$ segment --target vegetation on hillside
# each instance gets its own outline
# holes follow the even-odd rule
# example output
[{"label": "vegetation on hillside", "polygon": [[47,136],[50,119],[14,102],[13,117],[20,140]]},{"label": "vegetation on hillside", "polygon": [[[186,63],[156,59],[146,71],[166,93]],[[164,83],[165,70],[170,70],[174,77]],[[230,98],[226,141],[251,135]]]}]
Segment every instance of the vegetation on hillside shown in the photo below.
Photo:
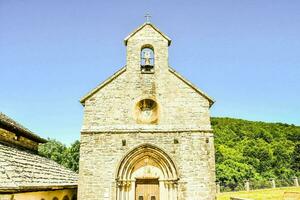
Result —
[{"label": "vegetation on hillside", "polygon": [[[228,189],[235,190],[242,186],[245,179],[260,181],[259,184],[264,184],[270,178],[275,178],[282,181],[283,186],[285,181],[289,182],[294,175],[300,177],[300,127],[281,123],[273,123],[257,122],[228,118],[212,118],[212,124],[215,135],[216,163],[217,180]],[[40,146],[39,153],[44,156],[50,158],[59,163],[77,172],[79,165],[79,141],[75,141],[69,148],[63,144],[50,138],[49,142]]]},{"label": "vegetation on hillside", "polygon": [[282,185],[291,180],[294,175],[299,177],[300,173],[300,127],[298,126],[279,123],[273,123],[257,122],[228,118],[212,118],[212,124],[215,135],[216,163],[217,180],[233,190],[240,186],[246,178],[257,182],[261,179],[261,183],[268,179],[273,178],[283,181]]}]

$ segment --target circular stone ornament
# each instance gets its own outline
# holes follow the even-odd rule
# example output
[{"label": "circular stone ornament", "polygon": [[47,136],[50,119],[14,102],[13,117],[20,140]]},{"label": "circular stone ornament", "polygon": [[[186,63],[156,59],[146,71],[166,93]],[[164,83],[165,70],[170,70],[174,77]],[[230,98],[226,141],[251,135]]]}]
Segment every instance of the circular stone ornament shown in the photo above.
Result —
[{"label": "circular stone ornament", "polygon": [[136,110],[137,122],[139,123],[148,124],[152,124],[157,122],[158,118],[158,106],[156,102],[154,100],[150,99],[143,99],[138,102],[136,106]]}]

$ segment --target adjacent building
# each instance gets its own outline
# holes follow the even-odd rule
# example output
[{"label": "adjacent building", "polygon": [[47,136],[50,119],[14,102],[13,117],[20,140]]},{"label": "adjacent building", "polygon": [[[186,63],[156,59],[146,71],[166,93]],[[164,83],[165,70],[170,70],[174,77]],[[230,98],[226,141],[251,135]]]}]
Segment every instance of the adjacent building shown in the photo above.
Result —
[{"label": "adjacent building", "polygon": [[0,112],[0,200],[73,200],[77,199],[77,174],[67,169],[53,161],[38,155],[38,144],[48,142],[21,125],[4,114]]}]

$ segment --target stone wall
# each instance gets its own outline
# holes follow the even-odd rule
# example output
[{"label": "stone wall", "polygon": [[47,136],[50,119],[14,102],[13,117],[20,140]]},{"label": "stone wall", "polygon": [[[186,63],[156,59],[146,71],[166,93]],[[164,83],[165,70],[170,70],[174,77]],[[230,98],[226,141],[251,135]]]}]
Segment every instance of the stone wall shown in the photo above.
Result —
[{"label": "stone wall", "polygon": [[0,200],[55,200],[75,200],[77,199],[76,194],[77,196],[77,190],[75,189],[66,189],[62,190],[44,191],[31,192],[28,192],[12,194],[0,194]]},{"label": "stone wall", "polygon": [[82,131],[94,131],[114,129],[133,129],[148,128],[148,126],[139,124],[136,123],[135,114],[135,107],[139,100],[146,98],[151,98],[158,102],[159,110],[159,115],[158,126],[155,127],[151,126],[150,129],[175,129],[193,129],[210,130],[209,101],[200,95],[193,89],[169,72],[167,76],[163,79],[155,79],[155,77],[149,77],[146,75],[137,82],[135,82],[134,78],[129,78],[130,74],[126,71],[112,82],[103,88],[97,93],[85,102],[84,113],[84,118]]},{"label": "stone wall", "polygon": [[[143,132],[132,132],[130,133],[100,133],[96,134],[90,133],[83,133],[81,136],[81,145],[80,162],[79,199],[99,200],[115,199],[116,189],[116,173],[121,160],[129,151],[141,144],[151,144],[157,146],[167,153],[173,160],[177,167],[180,179],[178,183],[178,200],[201,200],[214,200],[215,186],[215,175],[214,155],[213,136],[211,133],[195,132]],[[122,146],[122,140],[126,140],[126,146]],[[178,140],[178,144],[174,143],[174,139]]]},{"label": "stone wall", "polygon": [[[84,119],[82,129],[83,132],[90,131],[125,129],[145,129],[150,128],[146,125],[136,124],[135,108],[138,101],[144,98],[151,98],[158,102],[159,112],[158,126],[154,127],[150,127],[151,130],[156,129],[174,130],[183,129],[210,130],[209,101],[198,93],[194,88],[192,88],[169,71],[168,60],[168,50],[167,41],[159,34],[150,27],[146,26],[144,31],[142,30],[128,40],[127,49],[127,63],[126,70],[85,101],[84,114]],[[155,64],[155,74],[142,74],[140,70],[140,50],[144,43],[153,45],[156,59]]]}]

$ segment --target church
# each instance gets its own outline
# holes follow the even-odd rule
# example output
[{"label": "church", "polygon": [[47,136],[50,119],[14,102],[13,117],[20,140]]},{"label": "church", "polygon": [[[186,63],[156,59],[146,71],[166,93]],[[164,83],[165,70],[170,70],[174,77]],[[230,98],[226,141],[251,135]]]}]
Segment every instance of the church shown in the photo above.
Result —
[{"label": "church", "polygon": [[148,20],[125,38],[124,43],[126,47],[126,65],[83,97],[80,101],[84,108],[83,124],[81,131],[80,168],[79,172],[78,195],[78,200],[215,200],[215,165],[213,132],[211,127],[209,110],[214,102],[210,97],[170,67],[168,61],[168,49],[171,44],[171,39],[161,31]]}]

